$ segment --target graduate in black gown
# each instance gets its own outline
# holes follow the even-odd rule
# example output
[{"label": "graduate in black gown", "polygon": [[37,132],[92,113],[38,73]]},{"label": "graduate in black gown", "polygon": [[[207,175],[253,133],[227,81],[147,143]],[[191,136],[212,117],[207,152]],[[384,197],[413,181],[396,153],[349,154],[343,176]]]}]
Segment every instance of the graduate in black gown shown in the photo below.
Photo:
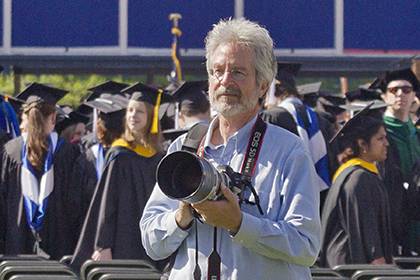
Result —
[{"label": "graduate in black gown", "polygon": [[[279,104],[279,98],[286,93],[295,92],[297,93],[295,77],[300,69],[301,65],[300,63],[278,63],[278,69],[275,84],[275,89],[274,94]],[[295,121],[292,115],[284,108],[277,104],[273,107],[265,110],[260,113],[263,120],[272,124],[276,125],[285,129],[298,136],[297,126]]]},{"label": "graduate in black gown", "polygon": [[130,94],[131,98],[128,104],[125,122],[125,131],[122,137],[114,142],[107,154],[105,167],[96,188],[71,265],[76,268],[82,265],[85,260],[90,259],[98,260],[119,259],[145,259],[149,260],[141,244],[141,235],[138,224],[145,205],[155,184],[155,174],[158,163],[162,156],[161,141],[161,135],[158,120],[158,111],[160,103],[166,102],[168,97],[162,91],[151,88],[138,83],[126,89],[125,93]]},{"label": "graduate in black gown", "polygon": [[116,95],[121,95],[120,91],[129,86],[128,84],[113,81],[110,80],[88,89],[89,93],[83,101],[83,103],[79,106],[78,111],[81,113],[90,117],[90,121],[87,125],[87,129],[90,131],[81,139],[81,144],[85,150],[89,149],[93,145],[98,144],[96,133],[96,126],[97,118],[99,118],[99,114],[96,110],[92,110],[93,107],[86,104],[89,102],[94,102],[94,100],[98,98],[103,99],[101,98],[108,99],[103,95],[107,96]]},{"label": "graduate in black gown", "polygon": [[76,164],[80,167],[76,169],[82,173],[77,176],[80,180],[80,185],[83,186],[83,204],[82,202],[83,213],[86,213],[88,209],[98,181],[101,176],[105,163],[105,158],[106,152],[110,149],[113,142],[120,137],[124,131],[124,123],[125,111],[128,101],[128,100],[125,96],[117,94],[111,94],[103,93],[97,98],[83,103],[84,106],[88,106],[96,110],[95,141],[92,145],[83,151]]},{"label": "graduate in black gown", "polygon": [[386,159],[388,143],[384,126],[381,120],[366,115],[368,107],[348,121],[333,139],[339,141],[340,149],[343,153],[344,162],[337,171],[335,175],[323,209],[321,221],[322,225],[322,248],[320,256],[321,266],[332,267],[342,264],[383,264],[392,262],[392,238],[390,218],[390,208],[387,193],[375,163]]},{"label": "graduate in black gown", "polygon": [[57,121],[55,128],[57,133],[68,142],[76,145],[80,145],[79,147],[82,151],[81,143],[81,139],[86,133],[86,125],[89,120],[89,117],[80,113],[78,110],[74,110],[69,106],[61,106],[62,111],[60,120]]},{"label": "graduate in black gown", "polygon": [[80,199],[80,188],[73,181],[73,163],[79,155],[79,151],[77,147],[64,141],[53,131],[56,117],[56,102],[68,92],[40,84],[33,83],[20,94],[18,97],[27,101],[22,110],[27,120],[26,131],[21,136],[10,141],[5,145],[2,157],[0,184],[0,254],[14,255],[19,254],[36,254],[58,260],[64,255],[71,254],[76,244],[78,231],[81,221],[79,209]]}]

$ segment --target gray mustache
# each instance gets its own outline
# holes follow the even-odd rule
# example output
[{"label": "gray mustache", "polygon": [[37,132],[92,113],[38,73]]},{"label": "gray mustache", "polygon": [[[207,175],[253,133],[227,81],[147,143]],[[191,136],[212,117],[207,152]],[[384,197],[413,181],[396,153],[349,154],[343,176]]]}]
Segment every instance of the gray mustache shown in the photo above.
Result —
[{"label": "gray mustache", "polygon": [[241,96],[241,91],[239,89],[231,88],[227,88],[221,87],[215,91],[216,97],[220,96],[221,95],[228,95],[237,96]]}]

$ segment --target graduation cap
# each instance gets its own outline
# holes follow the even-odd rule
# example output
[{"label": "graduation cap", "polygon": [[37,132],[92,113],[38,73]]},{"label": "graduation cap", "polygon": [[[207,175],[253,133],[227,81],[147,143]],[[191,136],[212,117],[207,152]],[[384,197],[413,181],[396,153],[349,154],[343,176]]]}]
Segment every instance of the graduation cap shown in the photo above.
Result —
[{"label": "graduation cap", "polygon": [[146,85],[139,82],[121,91],[123,93],[130,96],[130,100],[132,100],[140,102],[144,102],[148,103],[154,107],[152,124],[151,129],[151,133],[154,134],[158,132],[159,110],[160,104],[170,102],[172,101],[172,97],[161,89],[156,88]]},{"label": "graduation cap", "polygon": [[55,127],[56,131],[60,134],[64,129],[70,126],[78,123],[82,123],[86,124],[89,120],[89,117],[82,114],[75,110],[74,110],[69,106],[62,106],[62,112],[66,115],[64,115],[59,118],[57,118],[56,126]]},{"label": "graduation cap", "polygon": [[280,62],[278,62],[277,66],[278,66],[277,70],[277,74],[276,78],[280,83],[283,86],[294,89],[296,86],[295,78],[297,75],[302,65],[301,63]]},{"label": "graduation cap", "polygon": [[121,93],[126,94],[129,98],[131,100],[139,101],[148,103],[154,106],[159,100],[159,105],[163,103],[170,102],[172,101],[172,97],[167,93],[166,93],[161,89],[149,86],[140,82],[137,83],[122,90]]},{"label": "graduation cap", "polygon": [[379,89],[383,92],[386,93],[388,84],[392,81],[399,80],[405,80],[409,82],[410,82],[413,87],[413,90],[417,92],[418,91],[420,90],[420,83],[416,76],[410,68],[405,68],[407,69],[403,69],[394,71],[388,71],[384,74],[377,78],[369,87],[371,89]]},{"label": "graduation cap", "polygon": [[367,105],[360,111],[356,114],[342,126],[330,140],[329,142],[330,144],[337,140],[337,139],[341,137],[345,137],[347,133],[351,132],[355,127],[360,126],[363,122],[363,118],[367,116],[370,109],[372,109],[373,102],[372,102]]},{"label": "graduation cap", "polygon": [[303,97],[303,102],[307,105],[311,107],[316,107],[320,89],[322,82],[317,82],[315,83],[311,83],[300,85],[296,87],[297,91],[298,94]]},{"label": "graduation cap", "polygon": [[208,80],[202,80],[200,81],[188,81],[183,83],[172,93],[172,97],[179,103],[180,110],[185,109],[189,111],[205,112],[209,110],[210,105],[207,94],[208,86]]},{"label": "graduation cap", "polygon": [[121,83],[113,81],[107,81],[94,87],[88,89],[91,93],[87,96],[86,101],[90,101],[94,99],[99,97],[102,93],[117,94],[119,94],[121,90],[122,90],[128,87],[130,85],[123,83]]},{"label": "graduation cap", "polygon": [[173,92],[177,89],[179,88],[180,84],[178,81],[174,81],[172,82],[165,87],[165,91],[171,94]]},{"label": "graduation cap", "polygon": [[358,100],[342,105],[338,106],[341,108],[348,111],[353,111],[353,112],[362,110],[364,108],[369,104],[371,104],[370,109],[371,111],[374,110],[386,108],[388,105],[388,104],[381,100]]},{"label": "graduation cap", "polygon": [[69,118],[69,114],[72,110],[72,108],[71,107],[67,105],[63,105],[63,106],[56,105],[57,110],[56,123],[57,123],[67,118]]},{"label": "graduation cap", "polygon": [[334,115],[338,115],[346,110],[342,108],[339,106],[347,104],[346,103],[346,98],[343,96],[339,94],[330,93],[328,92],[322,91],[319,93],[320,97],[318,99],[319,104],[321,104],[324,110]]},{"label": "graduation cap", "polygon": [[85,105],[98,110],[100,112],[104,114],[110,114],[121,111],[126,109],[128,104],[128,99],[125,97],[121,95],[117,95],[106,93],[102,93],[99,97],[89,101],[84,102]]},{"label": "graduation cap", "polygon": [[38,83],[32,83],[27,87],[20,93],[15,97],[21,100],[25,100],[25,103],[28,104],[36,102],[44,102],[49,104],[54,105],[68,93],[68,91],[48,86]]},{"label": "graduation cap", "polygon": [[318,94],[320,90],[322,83],[323,82],[316,82],[314,83],[310,83],[297,86],[297,90],[299,94],[303,96],[313,94]]},{"label": "graduation cap", "polygon": [[326,100],[329,101],[324,104],[332,106],[337,106],[346,104],[346,97],[341,94],[342,93],[335,93],[327,91],[319,91],[320,101],[322,97],[322,100]]},{"label": "graduation cap", "polygon": [[381,95],[376,89],[367,88],[359,87],[359,88],[353,91],[348,91],[350,92],[345,93],[345,95],[348,101],[352,102],[356,100],[369,101],[378,100],[382,100]]}]

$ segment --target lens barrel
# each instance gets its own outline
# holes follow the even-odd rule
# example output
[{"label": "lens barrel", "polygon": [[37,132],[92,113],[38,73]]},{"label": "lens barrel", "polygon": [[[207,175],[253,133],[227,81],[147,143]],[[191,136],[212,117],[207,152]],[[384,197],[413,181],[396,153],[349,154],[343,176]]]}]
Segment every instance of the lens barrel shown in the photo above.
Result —
[{"label": "lens barrel", "polygon": [[159,186],[164,194],[171,198],[184,201],[188,203],[198,203],[207,200],[216,199],[220,184],[222,179],[221,176],[214,166],[206,160],[192,153],[185,151],[177,151],[167,155],[160,161],[157,168],[156,177]]}]

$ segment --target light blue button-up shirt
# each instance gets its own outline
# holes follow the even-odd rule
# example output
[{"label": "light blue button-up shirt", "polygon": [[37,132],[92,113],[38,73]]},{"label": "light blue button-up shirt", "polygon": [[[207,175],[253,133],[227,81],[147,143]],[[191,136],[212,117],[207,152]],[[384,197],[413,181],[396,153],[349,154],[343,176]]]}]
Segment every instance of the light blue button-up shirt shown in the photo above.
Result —
[{"label": "light blue button-up shirt", "polygon": [[[268,124],[252,180],[253,185],[259,195],[264,215],[261,215],[255,205],[241,204],[243,216],[241,226],[236,235],[232,236],[225,229],[218,229],[217,249],[221,258],[221,279],[311,279],[309,267],[314,263],[319,251],[320,243],[319,192],[315,185],[316,173],[313,164],[300,139],[293,134],[279,127]],[[192,275],[195,265],[195,226],[185,231],[178,227],[175,220],[175,213],[180,202],[166,197],[156,185],[143,213],[140,223],[143,245],[150,257],[157,260],[166,258],[179,249],[169,279],[193,279]],[[225,145],[214,146],[210,142],[212,133],[218,125],[217,117],[211,124],[204,141],[204,157],[215,165],[229,165],[239,173],[256,118],[252,120],[230,137]],[[198,257],[203,279],[207,279],[207,259],[213,248],[213,226],[198,222]],[[186,135],[182,135],[170,146],[168,153],[179,150]],[[254,200],[251,194],[250,201]]]}]

